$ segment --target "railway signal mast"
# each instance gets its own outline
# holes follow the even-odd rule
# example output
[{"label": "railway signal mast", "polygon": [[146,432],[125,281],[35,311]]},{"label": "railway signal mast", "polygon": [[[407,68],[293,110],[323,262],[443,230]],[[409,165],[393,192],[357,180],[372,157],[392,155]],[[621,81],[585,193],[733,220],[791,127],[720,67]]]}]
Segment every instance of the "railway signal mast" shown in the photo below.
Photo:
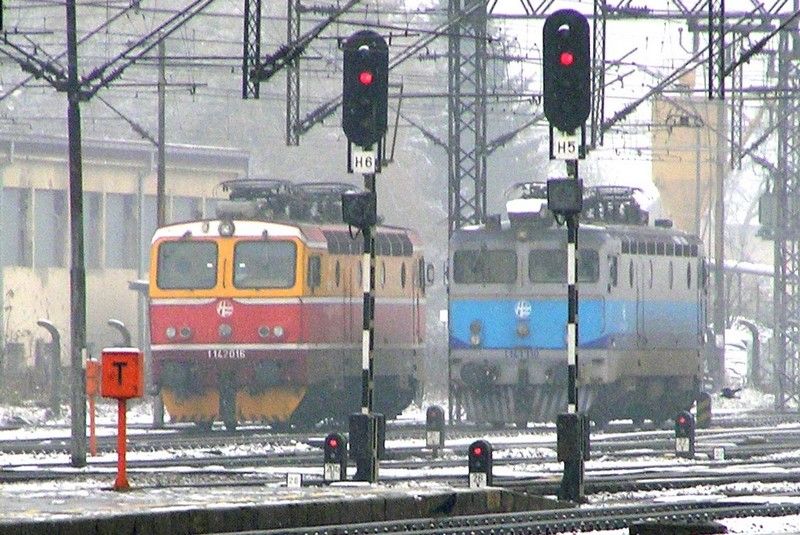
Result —
[{"label": "railway signal mast", "polygon": [[388,74],[388,47],[381,35],[369,30],[361,30],[352,35],[344,42],[342,126],[348,141],[347,172],[361,172],[364,177],[365,192],[350,192],[342,195],[343,218],[346,223],[359,229],[363,236],[363,292],[362,381],[362,411],[350,416],[350,456],[356,460],[355,480],[376,482],[378,477],[378,459],[382,448],[384,421],[383,415],[373,413],[374,375],[374,358],[375,250],[374,238],[377,219],[377,203],[375,183],[375,174],[380,172],[383,141],[387,128]]},{"label": "railway signal mast", "polygon": [[578,400],[578,324],[577,252],[579,218],[582,208],[583,186],[578,174],[578,159],[585,158],[585,123],[591,111],[589,28],[587,18],[575,10],[558,10],[547,17],[543,30],[543,94],[545,115],[550,124],[550,158],[566,160],[567,178],[549,179],[547,187],[548,206],[559,222],[567,224],[567,281],[568,297],[567,320],[568,401],[567,412],[557,417],[557,445],[558,461],[564,462],[564,472],[558,498],[577,502],[584,500],[584,462],[589,456],[589,424],[587,415],[580,412]]}]

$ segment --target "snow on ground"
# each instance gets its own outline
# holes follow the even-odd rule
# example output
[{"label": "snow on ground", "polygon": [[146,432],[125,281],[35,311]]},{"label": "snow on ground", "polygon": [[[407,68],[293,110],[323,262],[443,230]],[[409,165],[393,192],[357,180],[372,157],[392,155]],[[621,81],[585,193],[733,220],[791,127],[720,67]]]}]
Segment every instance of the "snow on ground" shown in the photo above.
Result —
[{"label": "snow on ground", "polygon": [[[528,459],[532,462],[510,468],[498,467],[496,475],[524,474],[533,477],[558,478],[561,465],[555,461],[555,452],[550,445],[555,438],[554,426],[536,426],[550,431],[545,433],[523,433],[517,436],[491,436],[491,432],[483,432],[490,441],[507,444],[521,443],[520,448],[511,448],[496,452],[498,458]],[[0,406],[0,440],[20,438],[68,437],[70,432],[68,408],[64,407],[60,416],[53,419],[46,408],[30,404],[18,406]],[[91,480],[79,482],[11,483],[0,485],[0,501],[7,502],[29,496],[53,504],[81,499],[99,488],[109,488],[115,469],[109,468],[108,481]],[[265,500],[290,500],[285,492],[274,492],[274,498],[262,496],[271,494],[233,488],[229,494],[217,489],[195,490],[188,496],[182,491],[181,499],[167,496],[169,489],[147,489],[146,494],[161,492],[164,496],[151,498],[155,505],[161,500],[190,506],[206,503],[261,503]],[[787,496],[800,496],[800,484],[782,484],[743,483],[721,487],[695,488],[690,491],[701,499],[724,498],[724,494],[756,500],[763,495],[781,493]],[[723,521],[731,534],[784,534],[800,532],[800,516],[733,519]],[[624,461],[597,458],[587,462],[587,466],[618,470],[620,474],[638,470],[670,470],[681,462],[689,469],[697,469],[691,461],[661,458],[644,451],[640,457]],[[745,387],[733,400],[714,395],[713,410],[718,414],[772,408],[773,396]],[[20,469],[46,465],[57,471],[82,471],[71,467],[69,454],[14,456],[0,454],[0,469]],[[628,496],[591,495],[590,505],[613,499],[674,501],[689,498],[685,489],[672,491],[651,491],[632,494]],[[424,482],[424,475],[433,474],[466,476],[466,466],[452,468],[426,469],[419,482],[380,485],[410,492],[436,490],[440,485]],[[152,422],[151,407],[147,402],[132,402],[128,412],[128,422],[136,427],[129,430],[130,434],[160,432],[147,428]],[[97,404],[98,435],[113,435],[116,431],[117,404],[103,401]],[[128,452],[128,459],[154,459],[209,455],[208,450],[174,452]],[[399,418],[400,422],[424,423],[427,407],[433,404],[446,407],[443,401],[433,400],[420,406],[412,405]],[[215,448],[220,457],[276,450],[274,446],[263,444],[255,446],[234,446]],[[457,440],[448,440],[443,458],[462,458],[472,438]],[[264,468],[257,470],[246,470],[247,475],[285,475],[287,468]],[[422,444],[422,440],[390,441],[387,448]],[[299,452],[314,450],[310,445],[300,443],[280,448]],[[90,468],[94,460],[113,461],[117,456],[112,453],[88,459]],[[306,477],[321,478],[321,467],[303,470]],[[594,535],[627,535],[627,530],[595,531]],[[800,457],[799,451],[773,455],[775,460]],[[380,471],[387,477],[393,476],[395,471],[387,466]],[[339,499],[346,499],[347,491],[340,489]],[[614,435],[605,433],[597,436],[596,441]],[[177,474],[190,468],[169,469]],[[733,335],[730,344],[740,344]],[[153,471],[163,472],[162,468]]]}]

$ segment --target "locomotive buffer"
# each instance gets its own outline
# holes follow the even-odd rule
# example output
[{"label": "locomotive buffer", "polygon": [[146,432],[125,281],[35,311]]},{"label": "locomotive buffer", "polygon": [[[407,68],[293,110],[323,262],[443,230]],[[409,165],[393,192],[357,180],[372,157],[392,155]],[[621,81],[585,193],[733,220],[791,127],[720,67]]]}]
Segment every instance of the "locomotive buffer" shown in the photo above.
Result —
[{"label": "locomotive buffer", "polygon": [[380,171],[383,138],[387,129],[388,89],[388,47],[381,35],[369,30],[362,30],[351,35],[344,43],[342,114],[342,126],[348,141],[347,172],[362,172],[366,191],[342,193],[343,221],[363,233],[363,245],[362,273],[370,275],[363,277],[362,389],[362,412],[350,416],[350,457],[356,460],[356,473],[353,480],[375,483],[378,478],[378,460],[383,452],[385,417],[373,412],[374,382],[374,324],[376,255],[374,241],[377,212],[375,173]]},{"label": "locomotive buffer", "polygon": [[[578,393],[578,322],[577,253],[579,218],[582,208],[583,186],[578,176],[578,158],[585,158],[585,122],[591,110],[589,37],[588,20],[575,10],[558,10],[547,17],[543,30],[543,81],[544,113],[550,124],[550,159],[565,159],[568,178],[547,180],[547,207],[555,216],[558,223],[567,225],[567,287],[568,299],[567,322],[568,401],[567,412],[557,416],[557,457],[559,462],[564,462],[564,472],[558,498],[577,502],[584,501],[584,461],[589,459],[589,423],[587,415],[579,412]],[[575,133],[579,128],[580,136]]]}]

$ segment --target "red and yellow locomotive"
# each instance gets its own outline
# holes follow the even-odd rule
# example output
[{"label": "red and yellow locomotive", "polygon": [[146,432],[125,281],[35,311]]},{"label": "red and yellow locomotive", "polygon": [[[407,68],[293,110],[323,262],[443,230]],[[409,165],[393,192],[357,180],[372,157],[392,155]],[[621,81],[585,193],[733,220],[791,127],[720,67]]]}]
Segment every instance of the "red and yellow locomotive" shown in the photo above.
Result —
[{"label": "red and yellow locomotive", "polygon": [[[343,419],[360,404],[362,323],[362,239],[341,222],[341,193],[354,187],[336,183],[312,183],[296,185],[281,180],[234,180],[223,184],[231,199],[218,204],[218,219],[173,224],[157,230],[152,240],[150,275],[150,328],[155,382],[172,421],[190,421],[206,426],[220,418],[229,429],[244,421],[309,426],[326,419]],[[405,228],[378,226],[376,238],[375,381],[375,408],[392,419],[411,403],[416,389],[416,364],[425,337],[425,267],[418,235]]]}]

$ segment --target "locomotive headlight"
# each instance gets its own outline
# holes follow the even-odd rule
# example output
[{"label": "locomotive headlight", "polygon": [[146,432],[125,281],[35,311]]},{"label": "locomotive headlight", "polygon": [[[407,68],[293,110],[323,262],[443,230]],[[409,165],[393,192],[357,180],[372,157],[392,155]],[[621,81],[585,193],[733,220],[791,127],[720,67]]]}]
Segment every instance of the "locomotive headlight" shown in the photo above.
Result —
[{"label": "locomotive headlight", "polygon": [[235,226],[231,220],[224,220],[220,222],[218,230],[221,236],[232,236],[235,230]]},{"label": "locomotive headlight", "polygon": [[172,326],[170,326],[166,328],[165,333],[166,337],[171,340],[175,338],[177,334],[176,328]]},{"label": "locomotive headlight", "polygon": [[260,326],[258,330],[258,333],[261,338],[268,338],[270,334],[270,330],[268,326]]},{"label": "locomotive headlight", "polygon": [[482,323],[478,320],[473,320],[470,324],[470,342],[472,346],[477,346],[481,343],[481,339]]},{"label": "locomotive headlight", "polygon": [[516,330],[517,336],[521,338],[526,338],[530,334],[530,330],[529,325],[525,322],[521,321],[517,323]]},{"label": "locomotive headlight", "polygon": [[273,328],[273,333],[276,337],[281,338],[284,334],[284,329],[282,326],[278,325],[274,327]]},{"label": "locomotive headlight", "polygon": [[192,334],[192,330],[189,326],[185,326],[180,329],[180,334],[181,338],[186,339],[190,338]]},{"label": "locomotive headlight", "polygon": [[219,325],[218,332],[220,337],[223,338],[229,338],[232,334],[232,327],[228,324],[224,324],[224,323]]}]

